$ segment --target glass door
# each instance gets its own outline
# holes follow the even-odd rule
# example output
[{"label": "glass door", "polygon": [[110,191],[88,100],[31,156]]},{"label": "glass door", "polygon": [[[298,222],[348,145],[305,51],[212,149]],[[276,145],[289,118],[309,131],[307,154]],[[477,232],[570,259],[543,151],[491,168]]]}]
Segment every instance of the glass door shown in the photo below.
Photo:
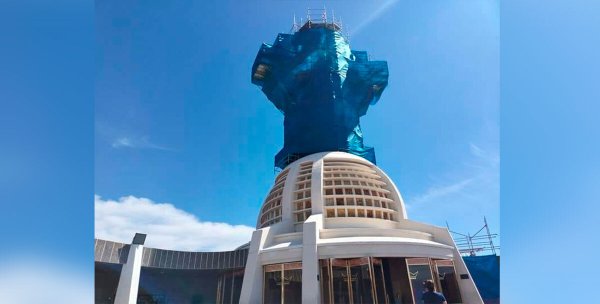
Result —
[{"label": "glass door", "polygon": [[442,292],[446,298],[448,303],[461,303],[462,301],[459,288],[455,270],[454,265],[452,260],[434,260],[435,269],[436,269],[439,281],[439,284]]},{"label": "glass door", "polygon": [[321,293],[321,304],[332,304],[333,302],[331,292],[331,287],[332,285],[331,280],[332,276],[331,274],[331,270],[329,266],[329,260],[320,260],[320,271]]},{"label": "glass door", "polygon": [[353,304],[370,304],[375,303],[373,295],[373,286],[369,258],[359,258],[355,259],[347,260],[349,273],[351,279],[350,282]]},{"label": "glass door", "polygon": [[426,280],[432,280],[433,276],[432,275],[431,269],[428,258],[407,258],[406,260],[408,268],[411,285],[413,293],[414,301],[416,303],[420,303],[423,292],[425,291],[423,287],[422,282]]},{"label": "glass door", "polygon": [[375,291],[375,295],[378,303],[383,304],[389,304],[389,300],[388,295],[384,270],[382,259],[378,258],[371,258],[371,261],[374,281]]},{"label": "glass door", "polygon": [[331,262],[332,284],[333,284],[332,291],[333,299],[333,303],[351,303],[352,296],[350,290],[351,290],[350,286],[351,280],[347,265],[346,260],[338,259],[332,259]]},{"label": "glass door", "polygon": [[298,262],[294,263],[276,264],[264,266],[264,278],[263,303],[269,303],[290,304],[301,303],[302,293],[302,264]]},{"label": "glass door", "polygon": [[284,304],[300,304],[302,297],[302,267],[301,263],[288,263],[284,265],[283,279],[284,293]]},{"label": "glass door", "polygon": [[264,282],[263,303],[269,303],[280,304],[283,302],[282,295],[282,268],[283,264],[278,264],[274,265],[269,265],[265,266],[264,278]]},{"label": "glass door", "polygon": [[[322,303],[338,303],[361,304],[387,303],[385,299],[385,281],[381,265],[381,260],[364,257],[365,258],[347,259],[337,259],[321,260],[321,279]],[[377,297],[380,287],[382,290],[382,300],[378,302]]]}]

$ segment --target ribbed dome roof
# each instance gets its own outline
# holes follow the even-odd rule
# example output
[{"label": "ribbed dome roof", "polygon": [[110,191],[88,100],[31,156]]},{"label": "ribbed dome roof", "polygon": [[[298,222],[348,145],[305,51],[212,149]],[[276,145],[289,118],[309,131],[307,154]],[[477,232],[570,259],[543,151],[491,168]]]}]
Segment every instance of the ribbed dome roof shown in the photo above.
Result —
[{"label": "ribbed dome roof", "polygon": [[289,227],[290,232],[300,230],[303,222],[312,214],[323,214],[325,225],[332,224],[348,227],[378,227],[385,226],[406,218],[404,203],[399,192],[393,183],[382,170],[370,162],[360,157],[344,152],[325,152],[310,155],[300,159],[287,166],[275,179],[274,185],[268,194],[261,209],[257,223],[257,229],[277,224]]}]

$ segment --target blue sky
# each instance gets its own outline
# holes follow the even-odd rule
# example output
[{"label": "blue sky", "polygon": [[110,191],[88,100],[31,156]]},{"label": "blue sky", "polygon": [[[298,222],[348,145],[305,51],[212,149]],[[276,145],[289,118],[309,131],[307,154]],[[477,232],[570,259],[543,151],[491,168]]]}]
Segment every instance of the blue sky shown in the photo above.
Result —
[{"label": "blue sky", "polygon": [[[95,169],[95,193],[107,201],[126,196],[145,197],[157,203],[169,203],[205,221],[253,226],[262,200],[273,182],[273,157],[283,145],[283,117],[250,80],[251,66],[261,42],[271,43],[278,33],[290,31],[293,15],[302,16],[308,7],[323,7],[323,2],[288,1],[234,2],[196,2],[171,3],[97,3],[96,8]],[[483,216],[487,217],[493,231],[499,232],[499,10],[497,1],[379,1],[349,2],[331,1],[325,3],[349,28],[351,49],[368,51],[373,59],[388,60],[390,74],[389,85],[379,101],[361,121],[367,145],[374,145],[379,165],[395,182],[407,202],[409,218],[443,226],[448,221],[453,231],[476,232],[483,224]]]},{"label": "blue sky", "polygon": [[[548,303],[595,302],[579,296],[596,288],[596,269],[588,263],[599,249],[596,231],[600,231],[599,213],[600,183],[600,103],[600,67],[599,2],[585,0],[571,2],[551,1],[542,5],[526,1],[502,6],[503,20],[501,30],[501,89],[502,95],[501,118],[501,203],[503,243],[501,274],[503,300],[507,303],[538,303],[540,295],[548,296]],[[523,281],[530,273],[536,273],[535,279]]]}]

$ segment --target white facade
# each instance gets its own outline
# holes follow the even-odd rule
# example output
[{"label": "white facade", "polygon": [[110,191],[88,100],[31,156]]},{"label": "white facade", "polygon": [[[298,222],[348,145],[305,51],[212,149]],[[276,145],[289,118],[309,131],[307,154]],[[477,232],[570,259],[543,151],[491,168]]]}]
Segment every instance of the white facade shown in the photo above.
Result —
[{"label": "white facade", "polygon": [[294,262],[301,262],[302,276],[302,303],[321,303],[320,260],[370,257],[379,258],[427,258],[453,261],[462,303],[483,303],[463,260],[447,229],[408,220],[402,196],[394,184],[381,169],[361,157],[342,152],[326,152],[309,155],[294,162],[279,174],[261,209],[257,223],[257,228],[252,237],[244,277],[240,303],[263,303],[264,265]]}]

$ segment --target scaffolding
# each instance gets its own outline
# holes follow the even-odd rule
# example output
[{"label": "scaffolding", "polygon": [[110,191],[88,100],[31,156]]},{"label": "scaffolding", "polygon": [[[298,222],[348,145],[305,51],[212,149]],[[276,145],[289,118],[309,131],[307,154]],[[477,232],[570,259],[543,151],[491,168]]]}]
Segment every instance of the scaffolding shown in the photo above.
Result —
[{"label": "scaffolding", "polygon": [[[500,249],[500,246],[495,245],[493,240],[500,236],[496,233],[491,233],[487,221],[486,217],[484,217],[484,226],[480,228],[477,232],[473,234],[469,233],[465,234],[457,232],[451,230],[447,221],[446,223],[447,227],[453,238],[456,245],[463,256],[475,256],[481,253],[490,253],[494,255],[498,253],[495,251]],[[485,229],[485,233],[481,234],[484,231]]]},{"label": "scaffolding", "polygon": [[336,19],[334,10],[331,10],[330,14],[328,14],[328,11],[325,6],[321,9],[307,8],[307,11],[305,17],[300,17],[299,21],[294,13],[292,27],[290,31],[291,34],[304,29],[308,29],[318,27],[326,27],[338,31],[343,35],[345,39],[349,41],[350,36],[348,31],[344,29],[342,18],[340,17]]}]

